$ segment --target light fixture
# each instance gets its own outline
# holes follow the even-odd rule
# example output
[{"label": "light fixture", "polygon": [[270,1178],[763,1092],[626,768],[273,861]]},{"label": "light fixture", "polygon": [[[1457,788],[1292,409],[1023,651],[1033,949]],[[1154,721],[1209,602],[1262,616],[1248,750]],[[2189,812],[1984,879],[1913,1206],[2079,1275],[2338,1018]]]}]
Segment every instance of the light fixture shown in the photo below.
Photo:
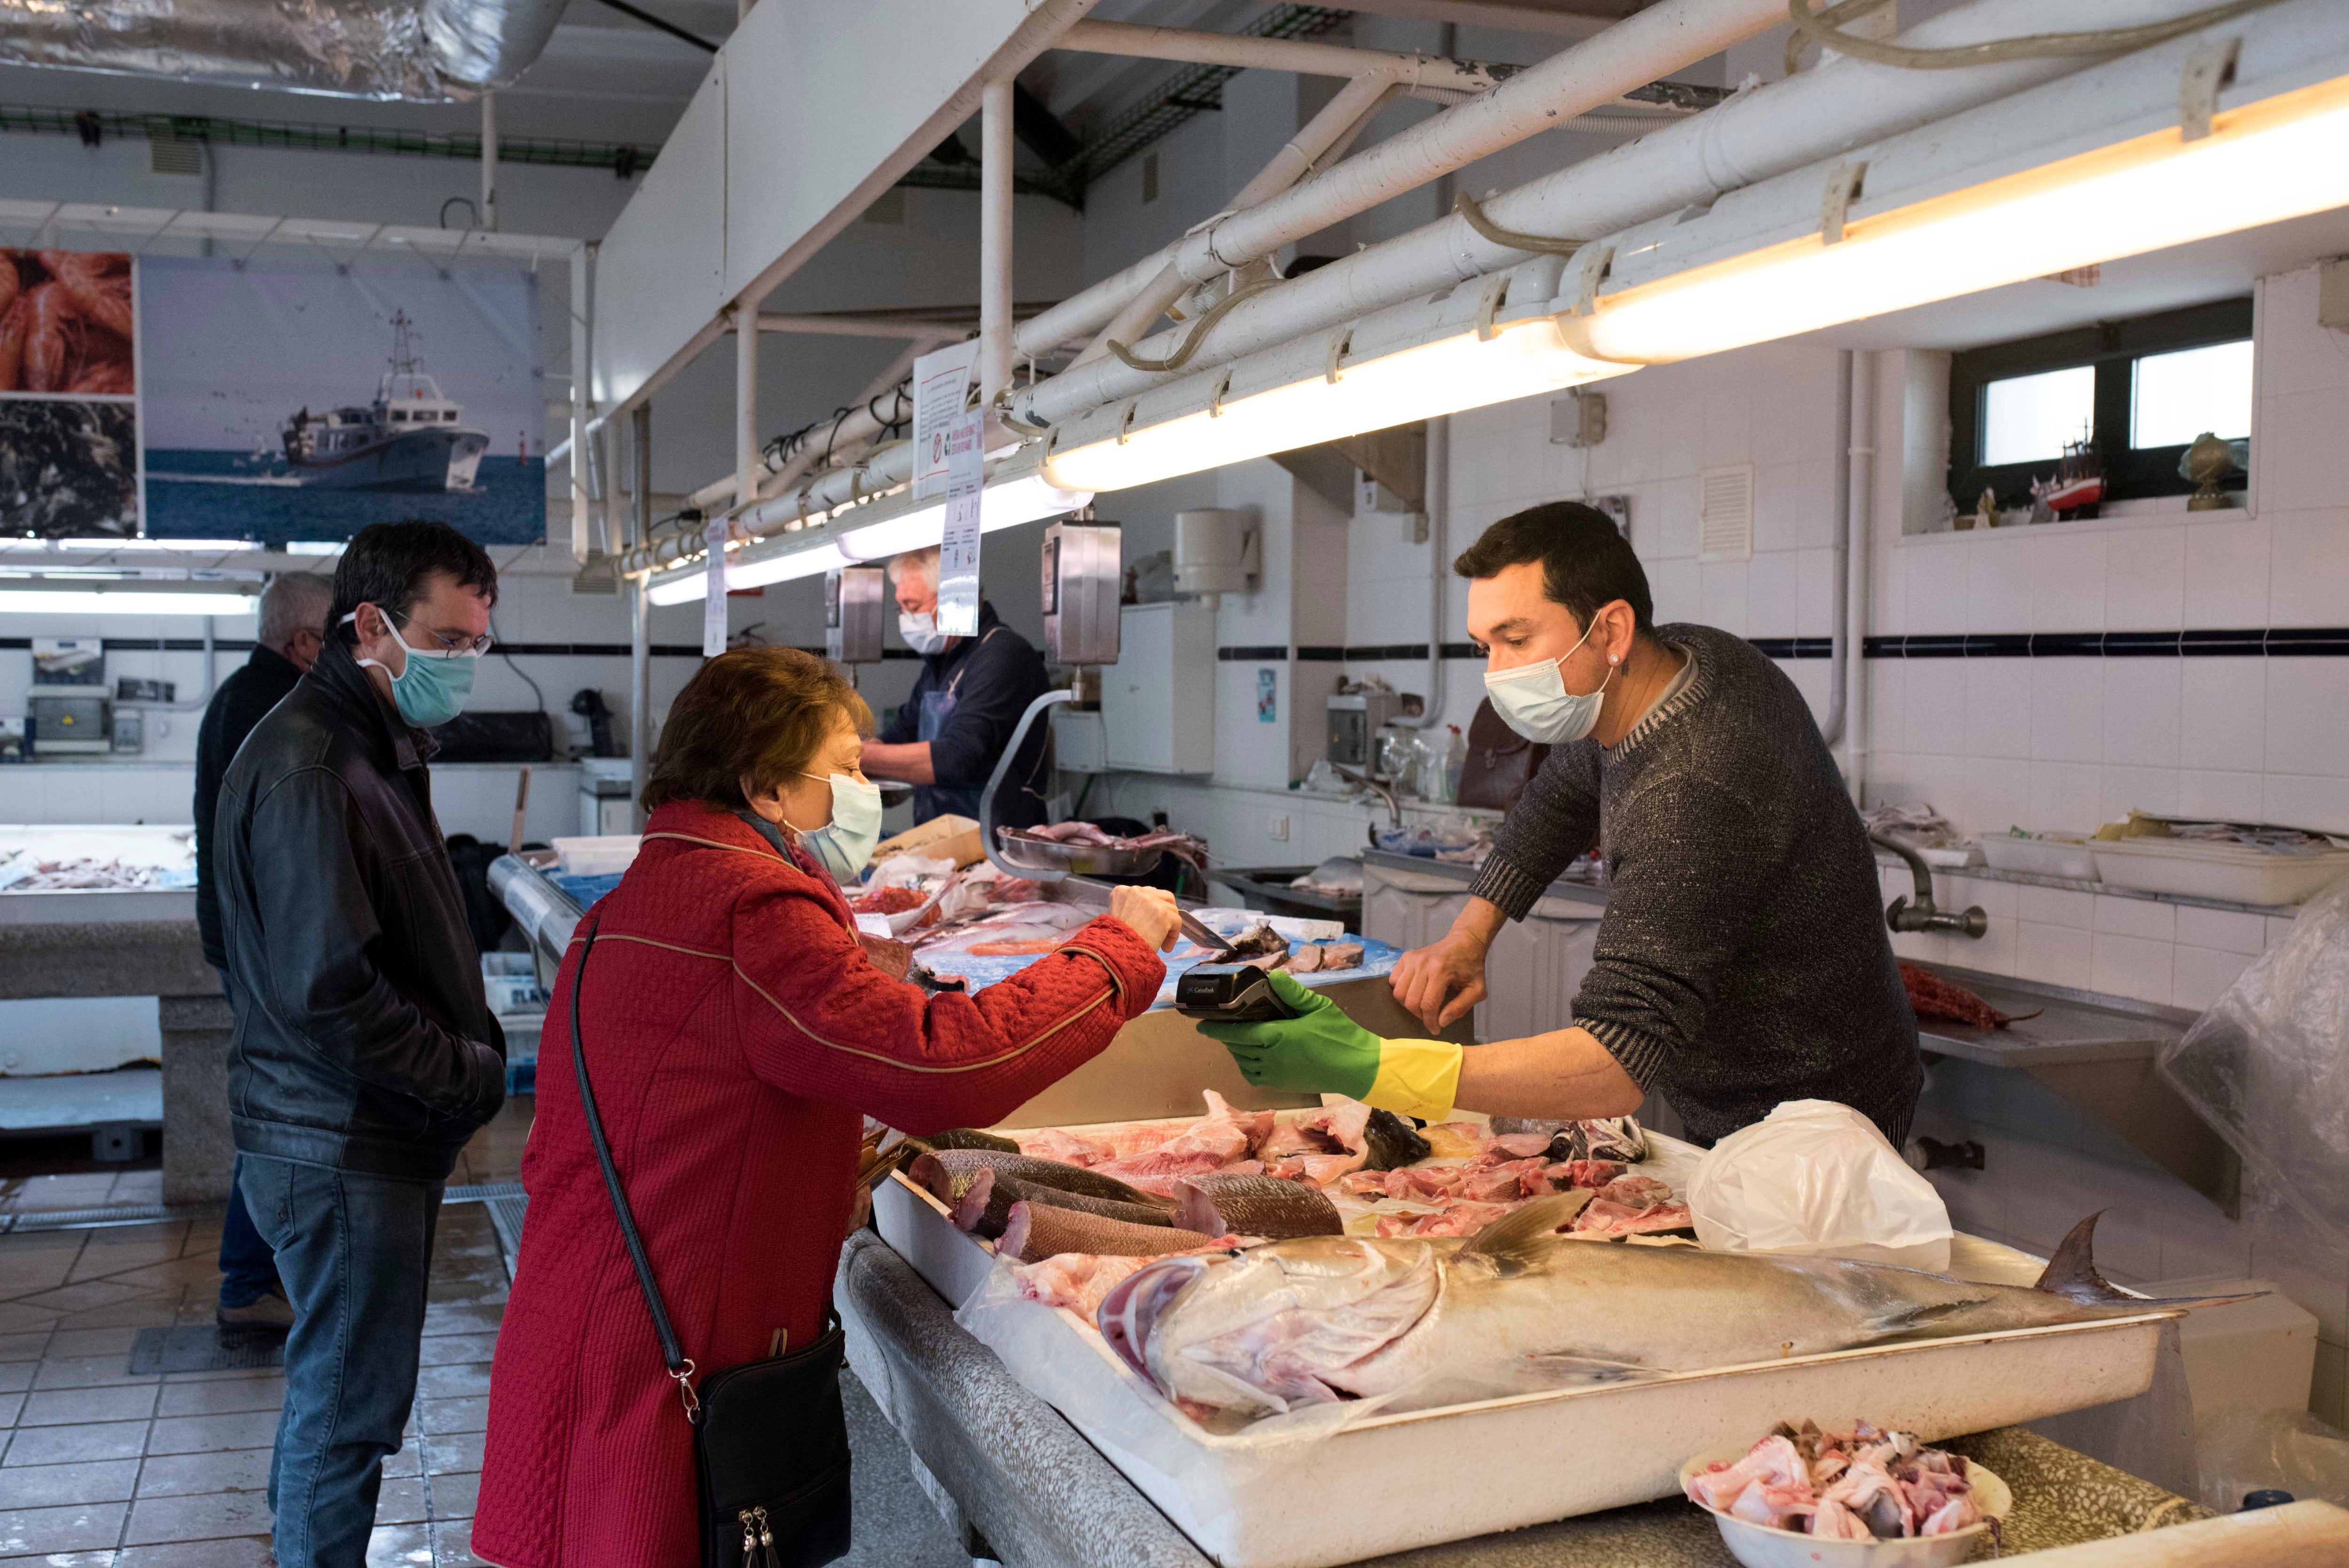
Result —
[{"label": "light fixture", "polygon": [[114,614],[233,617],[254,614],[255,598],[245,594],[216,593],[179,593],[136,589],[100,591],[0,589],[0,613],[32,614],[57,616]]},{"label": "light fixture", "polygon": [[[910,510],[846,529],[838,526],[854,513],[834,513],[833,527],[817,532],[804,530],[737,549],[726,570],[729,588],[747,588],[812,576],[846,565],[884,560],[900,553],[937,545],[942,540],[946,502],[931,499]],[[981,532],[988,532],[1076,511],[1092,500],[1091,493],[1061,489],[1033,470],[989,482],[981,492]],[[650,603],[662,606],[698,601],[707,598],[707,557],[655,576],[647,594]],[[872,510],[885,511],[892,503],[885,500]]]},{"label": "light fixture", "polygon": [[101,552],[178,552],[215,553],[243,552],[260,548],[249,541],[140,537],[130,538],[80,537],[61,539],[55,542],[57,548],[69,551]]},{"label": "light fixture", "polygon": [[[2349,8],[2333,0],[2288,0],[2241,22],[2238,36],[2198,35],[2131,55],[1725,195],[1703,211],[1679,211],[1586,245],[1542,286],[1533,263],[1463,284],[1431,316],[1426,301],[1273,347],[1063,419],[1056,427],[1043,471],[1071,488],[1116,490],[1428,417],[1548,392],[1657,363],[1686,359],[2349,205]],[[1459,301],[1481,289],[1526,297],[1524,308],[1495,312],[1490,291],[1478,298],[1478,330],[1464,330]]]},{"label": "light fixture", "polygon": [[[828,542],[815,547],[727,566],[727,582],[730,589],[756,587],[817,574],[851,562],[835,543]],[[646,593],[650,603],[664,606],[706,600],[708,586],[707,557],[654,578]]]},{"label": "light fixture", "polygon": [[[1201,406],[1147,425],[1134,425],[1124,411],[1104,422],[1099,410],[1070,422],[1082,444],[1071,447],[1064,437],[1042,470],[1053,482],[1076,490],[1117,490],[1435,416],[1557,390],[1636,369],[1637,365],[1608,363],[1570,348],[1552,317],[1546,315],[1482,332],[1454,325],[1435,337],[1358,361],[1346,357],[1342,334],[1330,344],[1323,372],[1293,378],[1246,395],[1231,392],[1232,378],[1197,377],[1216,388]],[[1082,438],[1106,421],[1115,431],[1102,438]]]},{"label": "light fixture", "polygon": [[[2188,140],[2178,121],[2177,77],[2171,73],[2159,108],[2124,98],[2136,113],[2078,131],[2057,123],[2037,145],[2079,145],[2105,129],[2106,144],[1951,188],[1949,168],[1984,140],[1956,126],[1931,127],[1885,145],[1868,163],[1864,200],[1844,222],[1840,241],[1828,243],[1816,219],[1818,166],[1757,186],[1737,211],[1726,198],[1715,214],[1681,227],[1644,225],[1620,236],[1615,253],[1616,291],[1599,294],[1594,314],[1568,321],[1568,338],[1592,355],[1649,362],[1687,359],[2349,205],[2349,77],[2337,76],[2215,112],[2209,134]],[[2020,100],[1992,106],[2013,124],[2044,124]],[[2050,112],[2098,101],[2080,82],[2081,90],[2050,99]]]}]

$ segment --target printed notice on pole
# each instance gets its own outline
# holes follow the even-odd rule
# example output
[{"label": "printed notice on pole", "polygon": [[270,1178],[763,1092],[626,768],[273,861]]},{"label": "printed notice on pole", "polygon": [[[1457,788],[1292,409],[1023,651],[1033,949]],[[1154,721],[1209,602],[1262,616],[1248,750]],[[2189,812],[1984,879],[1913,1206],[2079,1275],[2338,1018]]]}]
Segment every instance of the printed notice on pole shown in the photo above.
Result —
[{"label": "printed notice on pole", "polygon": [[729,634],[725,546],[730,528],[725,517],[713,518],[706,524],[707,579],[703,635],[703,656],[712,658],[725,652]]},{"label": "printed notice on pole", "polygon": [[914,412],[913,445],[916,457],[911,488],[916,500],[946,494],[949,485],[947,445],[950,434],[963,416],[978,346],[975,340],[951,346],[916,358],[912,377]]},{"label": "printed notice on pole", "polygon": [[975,411],[959,417],[951,427],[946,447],[948,462],[946,510],[938,570],[938,593],[936,624],[938,632],[956,636],[975,636],[978,631],[984,414]]}]

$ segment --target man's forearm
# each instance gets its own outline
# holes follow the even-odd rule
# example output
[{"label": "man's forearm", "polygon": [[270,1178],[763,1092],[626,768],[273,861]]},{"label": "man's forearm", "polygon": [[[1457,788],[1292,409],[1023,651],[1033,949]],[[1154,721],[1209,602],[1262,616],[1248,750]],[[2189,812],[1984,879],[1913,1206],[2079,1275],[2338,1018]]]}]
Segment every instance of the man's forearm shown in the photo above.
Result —
[{"label": "man's forearm", "polygon": [[1630,1114],[1645,1099],[1641,1089],[1601,1043],[1583,1028],[1577,1027],[1465,1048],[1455,1097],[1458,1108],[1491,1114],[1535,1119],[1581,1119]]},{"label": "man's forearm", "polygon": [[879,741],[867,741],[863,751],[863,769],[869,777],[887,779],[922,785],[935,784],[936,779],[929,742],[890,743]]},{"label": "man's forearm", "polygon": [[1483,947],[1489,948],[1498,933],[1507,923],[1508,916],[1498,905],[1480,896],[1471,895],[1454,919],[1448,934],[1449,937],[1474,941]]}]

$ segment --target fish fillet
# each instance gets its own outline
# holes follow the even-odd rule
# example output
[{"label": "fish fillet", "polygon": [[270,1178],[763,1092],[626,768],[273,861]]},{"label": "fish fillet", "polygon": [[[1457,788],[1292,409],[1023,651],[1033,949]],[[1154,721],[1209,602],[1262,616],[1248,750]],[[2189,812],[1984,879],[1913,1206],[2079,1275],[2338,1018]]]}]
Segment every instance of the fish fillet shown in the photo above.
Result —
[{"label": "fish fillet", "polygon": [[1316,1188],[1264,1175],[1238,1175],[1215,1171],[1176,1182],[1174,1224],[1217,1238],[1236,1233],[1279,1239],[1342,1233],[1343,1222],[1337,1208]]},{"label": "fish fillet", "polygon": [[[971,1178],[950,1205],[951,1220],[960,1229],[990,1241],[1002,1235],[1012,1206],[1022,1202],[1050,1205],[1139,1224],[1164,1226],[1174,1223],[1169,1211],[1154,1204],[1123,1202],[1067,1191],[984,1169]],[[946,1202],[946,1194],[932,1187],[933,1193]]]},{"label": "fish fillet", "polygon": [[1101,1255],[1153,1256],[1214,1245],[1216,1237],[1169,1226],[1134,1224],[1071,1210],[1022,1202],[1012,1205],[998,1248],[1001,1253],[1031,1263],[1063,1252]]},{"label": "fish fillet", "polygon": [[[1023,1154],[1008,1154],[988,1150],[940,1150],[916,1158],[908,1177],[950,1203],[960,1202],[971,1179],[983,1170],[1074,1193],[1114,1202],[1165,1207],[1150,1197],[1113,1177],[1093,1171]],[[929,1172],[933,1165],[949,1178],[960,1180],[950,1194],[939,1191]]]}]

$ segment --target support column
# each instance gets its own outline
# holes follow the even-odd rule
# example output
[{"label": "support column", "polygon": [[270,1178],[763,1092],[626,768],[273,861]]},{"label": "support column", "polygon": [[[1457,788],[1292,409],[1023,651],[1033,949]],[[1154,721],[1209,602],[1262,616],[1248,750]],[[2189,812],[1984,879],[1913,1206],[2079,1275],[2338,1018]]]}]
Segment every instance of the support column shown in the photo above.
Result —
[{"label": "support column", "polygon": [[980,278],[980,342],[976,376],[983,404],[989,404],[1010,385],[1013,359],[1012,282],[1013,205],[1013,80],[1008,76],[985,86],[982,101]]},{"label": "support column", "polygon": [[498,232],[501,228],[497,201],[499,168],[499,136],[496,115],[496,94],[484,93],[481,100],[481,227],[492,232]]},{"label": "support column", "polygon": [[572,254],[570,271],[571,357],[571,436],[569,455],[571,513],[569,543],[575,561],[584,564],[589,554],[587,469],[590,440],[586,429],[590,410],[592,366],[593,262],[594,244],[592,241]]},{"label": "support column", "polygon": [[[625,580],[631,593],[632,622],[629,748],[632,790],[638,830],[642,830],[644,817],[642,799],[648,775],[653,730],[650,712],[647,575]],[[638,404],[631,412],[635,513],[632,545],[640,546],[649,538],[652,520],[649,402]]]},{"label": "support column", "polygon": [[745,296],[736,304],[736,479],[735,509],[746,508],[756,500],[760,477],[760,447],[757,420],[759,354],[761,335],[756,326],[759,301]]}]

